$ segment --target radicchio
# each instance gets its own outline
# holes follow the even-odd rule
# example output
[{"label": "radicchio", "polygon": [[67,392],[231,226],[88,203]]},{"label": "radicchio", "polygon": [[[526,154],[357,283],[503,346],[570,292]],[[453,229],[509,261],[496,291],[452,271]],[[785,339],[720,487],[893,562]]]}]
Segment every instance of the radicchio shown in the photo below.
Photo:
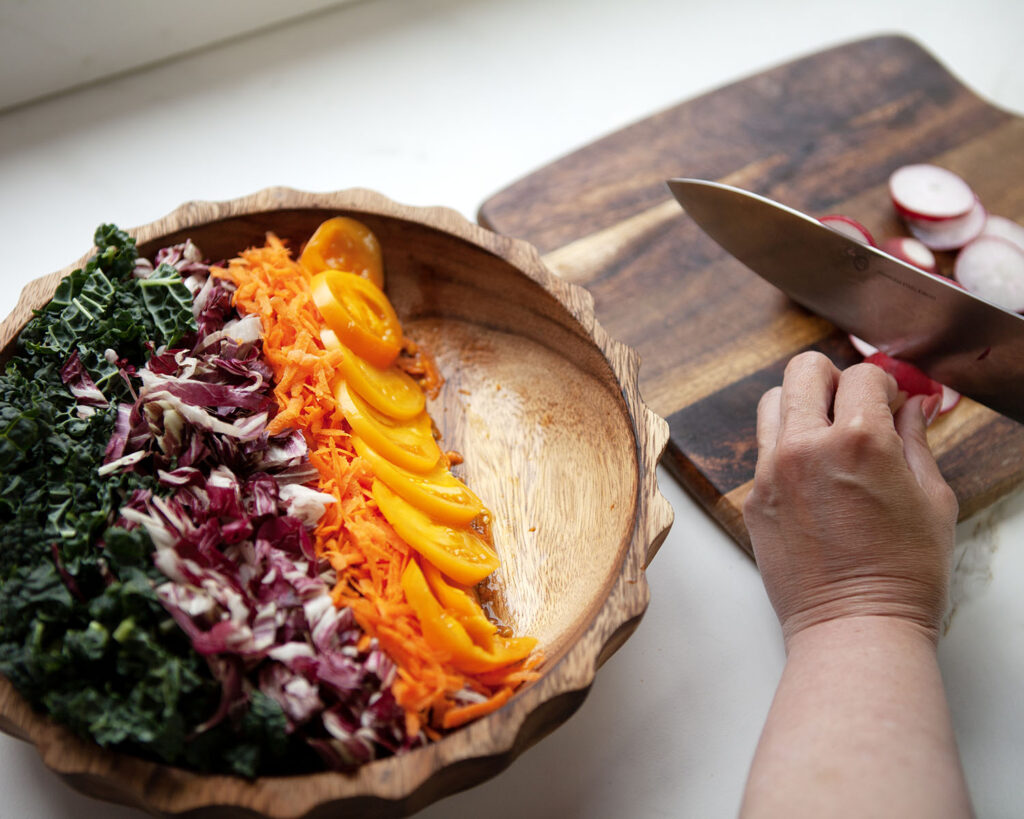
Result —
[{"label": "radicchio", "polygon": [[106,408],[110,403],[97,386],[82,363],[79,356],[77,349],[74,349],[60,371],[61,380],[69,389],[77,400],[77,412],[80,417],[88,417],[94,413],[96,408]]},{"label": "radicchio", "polygon": [[120,525],[145,527],[154,544],[154,563],[167,579],[155,588],[159,599],[221,683],[221,705],[195,732],[208,730],[242,709],[256,688],[279,704],[291,732],[297,732],[331,768],[342,769],[422,743],[422,735],[406,736],[404,713],[389,690],[397,668],[373,639],[367,646],[350,610],[336,608],[330,593],[335,581],[334,569],[316,557],[311,531],[334,498],[305,485],[319,476],[310,464],[305,439],[297,430],[269,436],[266,422],[273,412],[272,373],[260,356],[260,325],[257,317],[239,318],[230,306],[232,285],[209,275],[196,248],[189,243],[159,252],[156,261],[177,268],[194,294],[193,310],[200,330],[191,349],[157,350],[136,377],[140,385],[135,403],[119,405],[114,433],[107,448],[104,472],[147,467],[157,476],[159,491],[138,490],[121,510]]}]

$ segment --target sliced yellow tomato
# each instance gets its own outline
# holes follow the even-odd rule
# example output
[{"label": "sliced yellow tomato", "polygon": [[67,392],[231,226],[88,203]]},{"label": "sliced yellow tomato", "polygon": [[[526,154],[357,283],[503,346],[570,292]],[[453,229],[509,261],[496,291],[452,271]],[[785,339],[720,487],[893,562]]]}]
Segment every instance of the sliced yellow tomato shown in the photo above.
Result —
[{"label": "sliced yellow tomato", "polygon": [[433,435],[431,419],[427,413],[423,412],[411,419],[403,420],[393,419],[375,410],[347,385],[344,380],[339,380],[335,394],[338,405],[351,426],[356,436],[362,439],[385,458],[398,466],[411,471],[423,474],[430,472],[441,459],[442,453]]},{"label": "sliced yellow tomato", "polygon": [[451,584],[438,569],[425,561],[421,569],[431,590],[443,608],[456,618],[473,641],[485,648],[489,647],[497,633],[497,625],[490,621],[479,604],[470,591]]},{"label": "sliced yellow tomato", "polygon": [[377,452],[357,435],[353,437],[353,443],[357,454],[367,461],[374,475],[401,497],[437,521],[456,526],[465,526],[486,510],[483,503],[465,484],[449,472],[441,460],[431,471],[424,474],[412,472],[397,466]]},{"label": "sliced yellow tomato", "polygon": [[473,642],[466,630],[452,614],[444,609],[433,593],[416,561],[411,560],[403,573],[401,583],[407,601],[419,619],[425,640],[436,650],[446,655],[455,668],[468,673],[480,673],[501,668],[529,657],[537,641],[532,638],[494,638],[488,648],[481,647]]},{"label": "sliced yellow tomato", "polygon": [[489,544],[468,528],[456,528],[437,522],[392,491],[380,479],[374,479],[372,486],[372,495],[384,517],[397,533],[408,545],[450,578],[461,584],[470,586],[475,585],[492,573],[500,564],[499,558]]},{"label": "sliced yellow tomato", "polygon": [[354,273],[371,281],[379,288],[383,288],[383,270],[381,246],[373,232],[363,223],[347,217],[334,217],[323,222],[308,240],[299,258],[299,263],[313,274],[329,269],[341,270]]},{"label": "sliced yellow tomato", "polygon": [[378,368],[356,355],[340,341],[332,330],[324,328],[320,335],[326,349],[340,351],[342,356],[339,366],[340,373],[351,389],[377,410],[391,417],[402,420],[413,418],[424,410],[426,400],[424,392],[418,383],[409,375],[394,365],[386,369]]},{"label": "sliced yellow tomato", "polygon": [[310,283],[314,302],[328,327],[336,333],[339,340],[356,354],[377,367],[384,369],[392,364],[400,352],[403,339],[401,325],[392,306],[383,292],[371,282],[353,273],[331,270],[327,270],[315,275]]}]

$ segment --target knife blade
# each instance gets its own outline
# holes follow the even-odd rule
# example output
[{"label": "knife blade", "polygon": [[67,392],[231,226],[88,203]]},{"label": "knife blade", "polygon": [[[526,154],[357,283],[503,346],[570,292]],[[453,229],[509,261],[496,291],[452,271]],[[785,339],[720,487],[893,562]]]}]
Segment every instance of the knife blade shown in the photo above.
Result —
[{"label": "knife blade", "polygon": [[892,356],[912,363],[934,379],[1019,422],[1024,424],[1024,317],[971,294],[944,277],[929,274],[868,245],[856,241],[820,223],[817,219],[760,195],[717,182],[679,177],[668,181],[668,187],[688,215],[725,250],[799,304]]}]

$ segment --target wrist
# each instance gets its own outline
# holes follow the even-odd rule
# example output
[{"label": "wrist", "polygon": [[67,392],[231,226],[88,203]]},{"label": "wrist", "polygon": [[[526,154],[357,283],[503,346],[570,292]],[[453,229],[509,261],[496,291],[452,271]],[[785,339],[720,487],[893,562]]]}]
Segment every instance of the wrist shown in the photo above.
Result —
[{"label": "wrist", "polygon": [[758,748],[744,800],[743,816],[893,816],[964,817],[972,815],[939,668],[933,632],[903,618],[881,615],[839,617],[818,622],[792,634],[787,643],[788,658]]},{"label": "wrist", "polygon": [[927,572],[913,578],[858,574],[826,583],[819,583],[811,589],[792,591],[778,603],[777,610],[785,639],[806,629],[823,623],[879,618],[879,624],[888,622],[911,624],[929,636],[933,643],[937,643],[943,612],[946,608],[948,576],[930,576]]},{"label": "wrist", "polygon": [[933,654],[937,651],[938,629],[914,619],[892,614],[852,614],[808,622],[798,627],[789,629],[784,626],[784,636],[787,655],[796,652],[827,652],[856,650],[861,647],[870,647],[873,651],[890,649],[903,650],[920,646]]}]

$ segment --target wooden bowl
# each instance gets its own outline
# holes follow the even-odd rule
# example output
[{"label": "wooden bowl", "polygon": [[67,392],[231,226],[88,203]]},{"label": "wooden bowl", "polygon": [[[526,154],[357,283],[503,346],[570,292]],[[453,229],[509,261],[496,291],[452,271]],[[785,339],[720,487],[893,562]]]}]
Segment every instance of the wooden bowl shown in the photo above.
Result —
[{"label": "wooden bowl", "polygon": [[[464,453],[467,482],[490,505],[495,517],[494,537],[503,564],[493,582],[494,605],[517,632],[537,635],[546,658],[540,679],[520,691],[505,707],[419,750],[367,764],[351,775],[332,772],[248,780],[226,776],[203,775],[104,750],[34,712],[6,680],[0,677],[0,729],[35,744],[46,764],[72,786],[88,795],[135,806],[162,816],[322,817],[340,815],[401,816],[498,773],[523,751],[568,718],[582,702],[599,667],[635,629],[650,599],[644,569],[672,525],[672,510],[657,488],[655,467],[667,440],[667,425],[644,405],[637,390],[637,354],[609,338],[595,320],[591,295],[547,272],[532,246],[484,230],[447,209],[403,207],[365,189],[318,195],[275,187],[231,202],[186,204],[163,219],[132,231],[144,255],[189,236],[211,260],[230,257],[246,246],[262,243],[268,229],[298,246],[324,218],[341,213],[364,221],[382,241],[389,294],[408,333],[434,352],[447,384],[429,408],[447,447]],[[28,284],[15,311],[0,327],[0,356],[9,357],[13,339],[34,310],[50,299],[60,279],[85,262],[85,257],[74,265]]]}]

